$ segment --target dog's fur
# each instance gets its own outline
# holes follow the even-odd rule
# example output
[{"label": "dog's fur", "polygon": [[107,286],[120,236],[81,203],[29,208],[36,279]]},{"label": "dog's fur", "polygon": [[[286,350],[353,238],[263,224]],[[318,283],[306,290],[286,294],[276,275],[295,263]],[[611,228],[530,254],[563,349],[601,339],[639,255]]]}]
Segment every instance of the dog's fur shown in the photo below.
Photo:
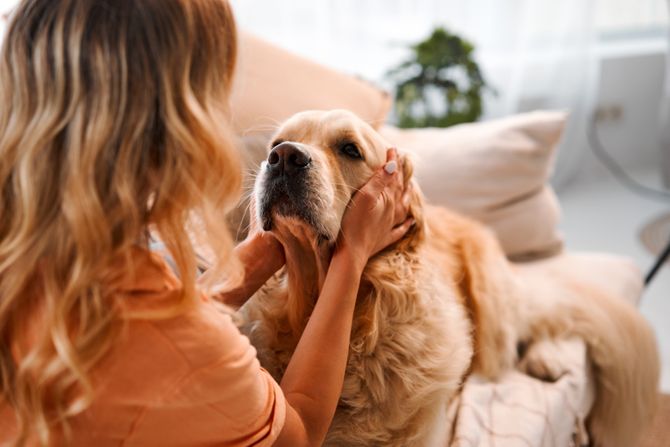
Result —
[{"label": "dog's fur", "polygon": [[[620,300],[551,277],[532,285],[518,279],[492,234],[476,222],[441,208],[426,205],[416,184],[410,210],[417,223],[401,241],[372,258],[364,271],[355,313],[345,381],[338,409],[327,437],[326,445],[367,446],[374,445],[431,446],[437,429],[444,424],[444,411],[468,373],[475,371],[494,381],[517,364],[533,375],[552,380],[565,372],[551,349],[552,340],[575,335],[586,341],[597,384],[597,398],[587,423],[596,446],[632,447],[654,411],[658,383],[659,367],[653,331],[633,306]],[[287,268],[270,281],[243,309],[249,335],[262,363],[279,381],[284,372],[320,292],[342,217],[350,198],[384,162],[387,144],[372,128],[348,112],[303,112],[286,121],[271,144],[289,142],[311,156],[311,164],[298,175],[305,176],[297,184],[271,178],[264,163],[256,181],[253,207],[257,224],[274,233],[286,248]],[[348,142],[357,145],[364,159],[354,160],[340,151]],[[411,162],[404,159],[405,181],[411,181]],[[517,348],[528,346],[519,364]]]}]

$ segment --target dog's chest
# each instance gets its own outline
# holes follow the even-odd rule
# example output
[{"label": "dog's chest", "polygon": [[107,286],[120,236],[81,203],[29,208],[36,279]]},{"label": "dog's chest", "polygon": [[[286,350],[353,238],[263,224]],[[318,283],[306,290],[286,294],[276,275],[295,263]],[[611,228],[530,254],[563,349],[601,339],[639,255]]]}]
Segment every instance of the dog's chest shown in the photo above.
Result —
[{"label": "dog's chest", "polygon": [[[420,445],[418,438],[425,434],[435,414],[444,408],[457,390],[470,363],[472,348],[469,323],[450,286],[435,278],[424,278],[429,280],[409,288],[399,289],[395,286],[379,290],[376,303],[364,318],[356,318],[352,335],[350,354],[340,403],[328,437],[331,445]],[[350,427],[361,427],[358,431],[352,431]]]}]

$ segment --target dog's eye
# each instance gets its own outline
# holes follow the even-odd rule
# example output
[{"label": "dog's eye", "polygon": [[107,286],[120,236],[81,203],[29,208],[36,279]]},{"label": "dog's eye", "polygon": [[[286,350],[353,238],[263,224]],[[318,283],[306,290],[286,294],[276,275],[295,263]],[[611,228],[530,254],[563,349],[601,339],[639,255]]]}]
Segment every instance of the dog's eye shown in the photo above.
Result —
[{"label": "dog's eye", "polygon": [[353,143],[348,143],[344,145],[340,148],[341,152],[348,157],[354,159],[362,159],[362,156],[357,146]]}]

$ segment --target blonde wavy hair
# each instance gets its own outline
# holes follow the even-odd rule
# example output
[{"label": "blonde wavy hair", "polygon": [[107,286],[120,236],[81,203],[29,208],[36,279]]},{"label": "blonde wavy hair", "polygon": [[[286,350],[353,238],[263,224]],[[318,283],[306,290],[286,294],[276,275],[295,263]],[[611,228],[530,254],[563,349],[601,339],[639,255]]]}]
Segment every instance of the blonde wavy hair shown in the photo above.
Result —
[{"label": "blonde wavy hair", "polygon": [[228,125],[227,103],[236,57],[236,30],[230,6],[223,0],[24,0],[11,15],[0,58],[0,258],[0,370],[3,400],[14,408],[20,431],[16,444],[21,445],[34,438],[46,445],[57,426],[67,434],[67,419],[87,408],[92,398],[91,369],[110,348],[119,330],[120,312],[110,299],[110,266],[122,261],[123,270],[132,272],[132,247],[145,243],[148,227],[157,230],[175,262],[184,287],[179,309],[196,301],[196,260],[193,245],[187,234],[187,223],[194,214],[204,226],[210,246],[221,258],[216,269],[230,273],[240,269],[232,255],[232,242],[223,215],[237,199],[241,180],[241,168]]}]

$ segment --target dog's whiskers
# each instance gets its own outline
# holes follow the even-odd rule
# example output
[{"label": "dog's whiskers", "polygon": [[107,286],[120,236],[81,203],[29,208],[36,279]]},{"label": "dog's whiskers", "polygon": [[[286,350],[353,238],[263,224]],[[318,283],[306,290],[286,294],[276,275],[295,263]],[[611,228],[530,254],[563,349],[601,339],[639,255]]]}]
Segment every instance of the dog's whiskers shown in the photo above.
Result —
[{"label": "dog's whiskers", "polygon": [[246,137],[255,134],[275,133],[278,130],[282,123],[279,121],[268,116],[261,116],[260,119],[266,120],[272,122],[267,124],[258,124],[250,127],[244,130],[241,137]]}]

